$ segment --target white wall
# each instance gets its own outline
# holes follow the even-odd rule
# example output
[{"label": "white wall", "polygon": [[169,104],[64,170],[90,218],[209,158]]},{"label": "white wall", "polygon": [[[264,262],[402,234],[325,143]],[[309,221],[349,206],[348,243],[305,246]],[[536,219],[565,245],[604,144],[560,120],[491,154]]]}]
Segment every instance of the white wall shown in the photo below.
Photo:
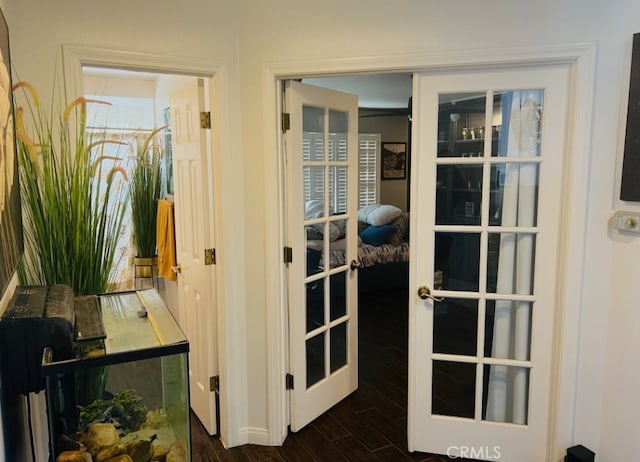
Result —
[{"label": "white wall", "polygon": [[[611,243],[611,255],[612,265],[608,278],[611,284],[611,292],[600,296],[592,306],[592,311],[599,314],[593,320],[607,316],[608,324],[607,344],[599,356],[603,357],[606,365],[603,369],[605,381],[604,390],[594,390],[594,394],[599,392],[603,393],[601,445],[602,460],[621,460],[638,457],[637,418],[640,411],[640,375],[637,364],[640,353],[640,313],[638,309],[640,292],[637,277],[638,273],[636,263],[640,255],[640,242],[637,237],[623,236],[616,232],[609,232],[607,238]],[[623,41],[618,45],[622,63],[608,63],[619,72],[620,98],[617,117],[611,114],[617,125],[616,167],[613,206],[614,210],[640,210],[640,203],[626,203],[619,200],[621,163],[625,131],[632,34],[640,32],[640,2],[628,2],[621,28],[624,32]],[[591,293],[598,293],[598,283],[605,273],[598,270],[598,264],[594,257],[590,273],[593,278],[584,285],[591,288]],[[584,345],[585,357],[589,357],[589,339],[596,339],[602,334],[604,326],[599,326],[594,322]],[[602,159],[592,167],[592,171],[610,164],[613,159]],[[591,365],[596,370],[603,363],[595,363]],[[608,68],[604,65],[601,72],[606,75]]]},{"label": "white wall", "polygon": [[[361,117],[364,115],[375,113],[376,111],[361,110],[359,121],[359,133],[380,133],[382,142],[408,142],[409,133],[407,116],[401,116]],[[378,178],[380,195],[379,202],[383,204],[388,204],[396,206],[405,211],[407,210],[407,195],[409,183],[408,179],[398,180],[389,180],[381,181],[379,174]]]},{"label": "white wall", "polygon": [[267,426],[265,328],[267,309],[265,280],[266,266],[264,192],[268,178],[264,178],[264,63],[299,59],[312,60],[409,53],[542,46],[594,41],[597,47],[591,152],[584,153],[590,164],[587,228],[583,292],[574,294],[582,303],[578,385],[576,392],[575,441],[596,451],[599,462],[631,460],[637,447],[635,423],[639,410],[640,374],[634,364],[640,355],[638,297],[635,265],[640,259],[640,240],[611,233],[608,222],[614,208],[640,209],[636,204],[622,204],[617,200],[628,83],[631,35],[640,30],[640,10],[637,0],[542,0],[534,3],[505,0],[441,2],[430,0],[365,0],[312,2],[305,0],[250,1],[199,0],[143,2],[116,0],[102,3],[68,0],[63,3],[34,0],[4,0],[5,12],[12,27],[13,61],[18,74],[46,91],[52,87],[52,74],[62,43],[88,44],[102,47],[174,55],[200,56],[229,60],[231,67],[231,107],[240,109],[241,155],[246,166],[243,191],[227,191],[245,198],[243,215],[234,218],[245,231],[247,304],[231,307],[246,314],[246,329],[232,334],[245,343],[248,362],[246,403],[246,420],[239,425],[261,430]]}]

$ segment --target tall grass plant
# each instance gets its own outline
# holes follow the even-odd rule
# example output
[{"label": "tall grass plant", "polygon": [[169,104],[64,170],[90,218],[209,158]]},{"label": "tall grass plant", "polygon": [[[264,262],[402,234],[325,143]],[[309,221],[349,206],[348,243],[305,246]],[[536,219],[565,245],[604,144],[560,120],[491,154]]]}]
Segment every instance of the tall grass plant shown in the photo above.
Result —
[{"label": "tall grass plant", "polygon": [[162,145],[155,143],[156,135],[167,127],[163,126],[155,130],[144,138],[138,138],[135,148],[134,165],[131,173],[130,196],[133,233],[133,238],[136,249],[136,258],[150,258],[156,256],[157,216],[158,201],[161,197],[161,167]]},{"label": "tall grass plant", "polygon": [[103,103],[81,97],[67,106],[62,113],[42,108],[37,91],[27,82],[19,82],[14,87],[14,91],[24,90],[27,104],[17,109],[16,126],[24,224],[25,252],[19,271],[21,283],[41,285],[66,284],[73,288],[76,295],[97,294],[107,292],[115,261],[117,244],[127,204],[128,178],[120,158],[104,155],[105,140],[100,135],[86,132],[87,105]]}]

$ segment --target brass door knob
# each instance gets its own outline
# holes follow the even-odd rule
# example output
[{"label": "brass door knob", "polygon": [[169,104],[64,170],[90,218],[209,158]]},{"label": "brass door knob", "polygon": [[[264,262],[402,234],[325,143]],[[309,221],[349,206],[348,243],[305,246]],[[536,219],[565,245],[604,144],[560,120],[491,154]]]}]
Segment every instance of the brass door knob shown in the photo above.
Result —
[{"label": "brass door knob", "polygon": [[437,302],[440,302],[444,300],[444,298],[432,295],[430,289],[426,286],[420,286],[418,289],[418,295],[422,300],[430,299]]},{"label": "brass door knob", "polygon": [[182,270],[181,265],[179,264],[175,266],[173,266],[171,267],[171,271],[176,274],[180,274]]},{"label": "brass door knob", "polygon": [[362,268],[363,266],[361,262],[356,260],[352,260],[350,264],[351,271],[352,270]]}]

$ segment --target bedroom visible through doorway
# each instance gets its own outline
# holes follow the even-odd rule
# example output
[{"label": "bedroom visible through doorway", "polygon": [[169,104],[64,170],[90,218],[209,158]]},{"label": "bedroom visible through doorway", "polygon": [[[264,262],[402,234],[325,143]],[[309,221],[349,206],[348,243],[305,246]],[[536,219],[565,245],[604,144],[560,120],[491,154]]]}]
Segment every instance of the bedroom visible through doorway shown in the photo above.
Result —
[{"label": "bedroom visible through doorway", "polygon": [[[307,354],[307,374],[313,373],[312,379],[297,372],[293,381],[298,386],[312,391],[325,379],[322,370],[330,367],[323,360],[323,350],[313,345],[325,322],[330,319],[331,336],[319,337],[331,353],[331,371],[341,372],[340,363],[334,366],[335,355],[331,347],[335,346],[333,323],[341,321],[340,313],[334,314],[334,307],[341,303],[337,298],[341,293],[334,272],[351,261],[352,273],[356,264],[360,299],[363,305],[349,322],[359,324],[359,315],[365,322],[356,361],[369,370],[359,373],[360,388],[346,402],[366,395],[369,402],[375,394],[385,402],[369,408],[387,409],[383,414],[395,416],[390,420],[404,436],[392,443],[384,439],[384,446],[394,445],[400,451],[407,451],[406,426],[408,307],[408,235],[409,219],[408,202],[410,139],[410,116],[411,74],[380,76],[354,76],[346,79],[352,85],[360,80],[380,83],[380,77],[402,83],[394,103],[372,101],[361,97],[356,84],[347,90],[359,96],[358,124],[359,142],[359,162],[356,193],[358,197],[357,212],[351,214],[340,201],[354,199],[346,187],[348,170],[344,170],[344,193],[341,188],[341,173],[351,159],[346,138],[342,149],[339,132],[331,128],[337,109],[323,113],[316,110],[321,104],[316,101],[303,104],[303,111],[297,116],[285,94],[285,110],[291,117],[291,131],[304,130],[302,148],[303,162],[299,168],[291,158],[297,154],[295,142],[289,142],[288,191],[296,198],[295,188],[300,187],[306,203],[300,205],[288,206],[294,216],[304,204],[306,228],[307,315],[306,341],[301,347]],[[357,253],[346,255],[348,247],[339,226],[346,219],[357,223]],[[395,403],[384,390],[390,383],[375,380],[387,366],[374,364],[386,357],[395,362],[390,376],[395,382]],[[304,79],[303,83],[321,84],[336,89],[334,78],[322,79]],[[328,270],[331,275],[331,284],[317,285],[325,279],[314,276]],[[387,349],[390,356],[372,348],[374,344]],[[333,412],[333,408],[313,422],[311,427]],[[307,431],[296,423],[292,428],[300,433]],[[294,413],[300,404],[294,402],[291,406]],[[289,268],[290,273],[297,263],[295,258]],[[375,91],[374,95],[383,96],[385,92]],[[298,117],[305,122],[297,127]],[[291,347],[291,351],[300,351],[300,347]],[[386,335],[379,335],[383,325]],[[376,337],[386,342],[373,342]],[[294,255],[300,254],[294,245]],[[343,407],[342,401],[335,408]]]}]

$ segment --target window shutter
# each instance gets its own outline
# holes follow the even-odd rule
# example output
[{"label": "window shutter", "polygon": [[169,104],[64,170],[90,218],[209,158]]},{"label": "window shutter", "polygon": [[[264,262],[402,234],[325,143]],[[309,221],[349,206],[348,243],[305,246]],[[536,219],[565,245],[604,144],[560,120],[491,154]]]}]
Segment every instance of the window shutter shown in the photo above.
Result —
[{"label": "window shutter", "polygon": [[[318,167],[304,167],[303,177],[305,202],[314,199],[324,199],[324,180],[323,169]],[[305,132],[302,143],[303,151],[303,161],[311,161],[322,160],[324,156],[323,133],[313,132]]]},{"label": "window shutter", "polygon": [[379,192],[378,173],[378,168],[380,156],[381,138],[380,134],[359,134],[359,208],[371,204],[378,203]]},{"label": "window shutter", "polygon": [[[347,195],[348,175],[346,166],[331,166],[329,169],[329,190],[331,192],[330,203],[333,214],[342,213],[346,213],[347,209]],[[329,139],[329,159],[333,161],[347,161],[347,133],[331,133]]]}]

